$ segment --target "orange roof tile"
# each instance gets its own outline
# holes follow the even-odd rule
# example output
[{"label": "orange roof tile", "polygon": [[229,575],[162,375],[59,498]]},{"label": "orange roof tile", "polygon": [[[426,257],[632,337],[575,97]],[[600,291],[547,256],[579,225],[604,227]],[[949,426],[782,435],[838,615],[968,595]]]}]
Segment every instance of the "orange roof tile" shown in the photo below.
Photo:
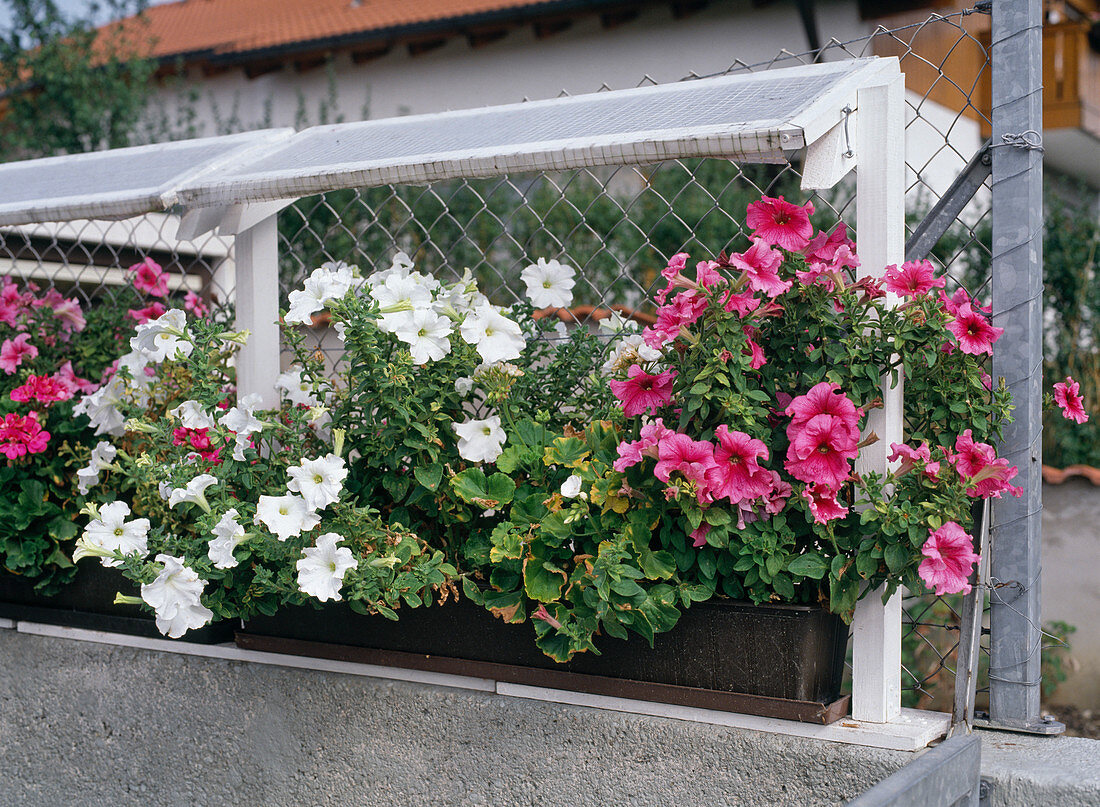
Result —
[{"label": "orange roof tile", "polygon": [[308,43],[342,44],[397,35],[445,31],[448,21],[459,26],[473,21],[504,22],[550,14],[593,11],[612,5],[619,7],[643,4],[594,0],[181,0],[148,8],[141,19],[129,18],[113,25],[122,25],[131,33],[153,42],[151,56],[162,58],[184,56],[235,57],[258,51],[299,49]]},{"label": "orange roof tile", "polygon": [[1100,469],[1091,466],[1081,465],[1072,465],[1063,469],[1042,465],[1042,472],[1043,481],[1049,484],[1061,484],[1071,478],[1080,477],[1100,487]]}]

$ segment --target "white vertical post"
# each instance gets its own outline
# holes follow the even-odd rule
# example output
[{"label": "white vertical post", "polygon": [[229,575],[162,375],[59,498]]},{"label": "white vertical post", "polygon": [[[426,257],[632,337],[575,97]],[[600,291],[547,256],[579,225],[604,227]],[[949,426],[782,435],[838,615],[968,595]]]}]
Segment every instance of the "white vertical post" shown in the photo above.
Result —
[{"label": "white vertical post", "polygon": [[279,401],[273,384],[280,371],[280,354],[278,262],[277,216],[269,216],[250,228],[237,234],[235,242],[235,304],[237,329],[251,332],[247,343],[239,352],[237,362],[237,380],[238,396],[254,393],[259,394],[265,408],[276,407]]},{"label": "white vertical post", "polygon": [[[901,75],[882,86],[857,91],[857,238],[862,274],[881,278],[886,266],[904,261],[904,184],[905,180],[904,143],[904,81]],[[899,591],[884,605],[881,590],[871,591],[857,604],[853,624],[853,687],[852,714],[856,720],[883,723],[900,716],[901,674],[901,596]],[[875,432],[880,440],[861,450],[856,471],[886,471],[890,443],[903,441],[902,384],[890,389],[888,378],[883,381],[883,408],[869,412],[866,433]]]}]

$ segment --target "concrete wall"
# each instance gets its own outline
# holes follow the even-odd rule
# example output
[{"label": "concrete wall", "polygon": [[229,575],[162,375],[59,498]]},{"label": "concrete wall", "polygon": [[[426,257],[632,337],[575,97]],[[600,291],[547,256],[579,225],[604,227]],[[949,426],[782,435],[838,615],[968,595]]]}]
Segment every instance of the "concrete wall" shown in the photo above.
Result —
[{"label": "concrete wall", "polygon": [[1068,704],[1084,709],[1100,709],[1100,488],[1081,478],[1072,478],[1059,485],[1043,484],[1042,621],[1060,620],[1076,626],[1077,630],[1069,638],[1075,670],[1047,701],[1051,704]]},{"label": "concrete wall", "polygon": [[0,630],[0,804],[4,807],[56,807],[70,802],[85,807],[212,807],[225,804],[258,804],[266,807],[470,805],[684,807],[822,805],[842,803],[912,759],[912,755],[694,723],[532,701],[479,692],[110,646]]}]

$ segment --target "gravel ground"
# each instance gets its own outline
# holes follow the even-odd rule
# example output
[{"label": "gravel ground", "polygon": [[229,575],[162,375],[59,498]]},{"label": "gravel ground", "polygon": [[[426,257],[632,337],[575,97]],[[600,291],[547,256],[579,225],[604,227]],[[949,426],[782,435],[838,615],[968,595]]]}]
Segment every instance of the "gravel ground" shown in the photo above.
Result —
[{"label": "gravel ground", "polygon": [[1060,706],[1050,710],[1055,718],[1066,725],[1065,736],[1082,737],[1100,739],[1100,710],[1087,709],[1083,710],[1068,706]]}]

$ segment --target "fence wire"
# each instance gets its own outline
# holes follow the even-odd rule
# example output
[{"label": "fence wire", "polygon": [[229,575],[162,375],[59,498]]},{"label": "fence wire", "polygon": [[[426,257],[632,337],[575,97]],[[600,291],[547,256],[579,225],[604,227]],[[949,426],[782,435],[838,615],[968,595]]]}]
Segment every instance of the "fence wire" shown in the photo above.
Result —
[{"label": "fence wire", "polygon": [[[575,301],[581,314],[618,306],[644,319],[653,287],[669,256],[684,250],[702,259],[729,248],[747,233],[742,217],[747,204],[763,194],[813,201],[817,227],[830,229],[839,219],[855,226],[855,185],[847,180],[827,192],[801,193],[799,165],[742,165],[726,160],[673,160],[661,164],[449,181],[422,186],[387,186],[336,191],[300,200],[279,214],[281,302],[316,267],[329,259],[357,264],[364,273],[387,264],[398,250],[413,256],[418,269],[452,280],[469,268],[492,301],[506,305],[519,298],[519,270],[539,257],[555,258],[577,269]],[[735,60],[721,75],[875,55],[898,57],[907,81],[907,226],[911,232],[985,140],[990,128],[988,18],[982,5],[921,18],[846,41],[831,40],[815,52],[782,51],[767,61],[751,64]],[[217,305],[230,305],[233,291],[232,250],[228,241],[207,235],[194,244],[177,244],[172,216],[148,216],[138,220],[11,228],[0,231],[0,273],[78,294],[83,301],[110,304],[128,266],[150,255],[172,272],[174,293],[195,290]],[[906,596],[903,658],[906,705],[950,710],[959,630],[960,597]],[[983,303],[989,302],[990,192],[986,182],[928,257]],[[339,342],[320,318],[308,337],[337,364]]]}]

